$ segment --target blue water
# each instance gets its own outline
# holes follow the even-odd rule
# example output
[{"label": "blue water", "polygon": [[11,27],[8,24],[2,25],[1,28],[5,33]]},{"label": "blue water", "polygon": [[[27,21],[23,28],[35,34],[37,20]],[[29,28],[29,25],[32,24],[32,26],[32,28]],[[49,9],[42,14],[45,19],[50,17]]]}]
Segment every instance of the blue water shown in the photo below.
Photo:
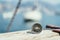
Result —
[{"label": "blue water", "polygon": [[[16,16],[12,25],[10,29],[10,31],[19,31],[19,30],[26,30],[29,29],[29,28],[24,21],[23,13],[20,12],[21,13],[16,15]],[[39,23],[42,25],[43,28],[45,28],[47,24],[52,24],[57,26],[60,26],[60,16],[57,15],[54,15],[54,16],[50,16],[44,13],[42,13],[42,20]],[[3,13],[0,13],[0,33],[3,33],[6,32],[7,29],[7,27],[10,21],[10,19],[5,19],[3,18]],[[30,6],[33,6],[33,2],[26,2],[26,4],[22,2],[22,5],[21,5],[22,7],[30,7]],[[42,3],[42,5],[46,6],[47,8],[52,9],[57,5],[53,6],[53,5],[49,5],[48,3],[45,4],[45,3]],[[3,9],[5,12],[11,11],[12,9],[9,10],[9,9],[7,9],[7,7]],[[14,9],[16,7],[17,2],[14,3],[14,2],[11,3],[14,5]],[[9,3],[3,2],[0,1],[0,3],[5,4],[5,5]],[[59,8],[57,7],[59,9],[60,8],[60,5]],[[41,3],[41,2],[40,2]],[[5,3],[6,3],[6,4]],[[53,7],[52,6],[53,6]],[[31,26],[31,25],[30,26]]]},{"label": "blue water", "polygon": [[[24,30],[28,29],[27,25],[24,23],[24,20],[22,12],[21,14],[17,14],[12,25],[10,29],[10,31],[13,31]],[[40,22],[40,23],[44,29],[47,24],[51,24],[55,25],[60,26],[60,16],[49,16],[45,14],[43,14],[42,19]],[[0,33],[6,32],[7,26],[10,20],[6,19],[3,19],[2,14],[0,14]]]}]

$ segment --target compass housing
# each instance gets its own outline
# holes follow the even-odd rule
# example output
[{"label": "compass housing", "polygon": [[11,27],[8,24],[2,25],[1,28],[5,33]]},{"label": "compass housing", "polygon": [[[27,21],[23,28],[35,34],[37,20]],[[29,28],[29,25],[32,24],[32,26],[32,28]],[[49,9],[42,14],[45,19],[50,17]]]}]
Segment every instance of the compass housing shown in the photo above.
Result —
[{"label": "compass housing", "polygon": [[32,28],[32,31],[36,33],[40,33],[42,31],[42,27],[41,24],[37,23],[35,23]]}]

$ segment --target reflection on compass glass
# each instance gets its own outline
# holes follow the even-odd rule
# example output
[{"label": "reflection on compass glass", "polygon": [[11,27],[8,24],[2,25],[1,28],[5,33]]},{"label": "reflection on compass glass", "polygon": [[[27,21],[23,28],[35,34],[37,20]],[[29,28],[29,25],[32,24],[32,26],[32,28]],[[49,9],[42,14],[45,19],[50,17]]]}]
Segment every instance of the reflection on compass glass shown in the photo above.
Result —
[{"label": "reflection on compass glass", "polygon": [[42,31],[42,27],[39,23],[35,23],[32,28],[32,31],[38,33]]}]

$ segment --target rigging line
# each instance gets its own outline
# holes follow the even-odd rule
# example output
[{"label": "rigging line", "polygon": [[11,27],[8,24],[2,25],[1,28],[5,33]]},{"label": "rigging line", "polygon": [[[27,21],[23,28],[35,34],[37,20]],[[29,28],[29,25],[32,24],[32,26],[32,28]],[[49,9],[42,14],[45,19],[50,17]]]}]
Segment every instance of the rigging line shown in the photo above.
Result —
[{"label": "rigging line", "polygon": [[17,5],[16,9],[12,17],[10,22],[7,27],[7,30],[6,30],[8,33],[13,22],[17,12],[20,6],[21,2],[21,0],[19,0],[18,4]]}]

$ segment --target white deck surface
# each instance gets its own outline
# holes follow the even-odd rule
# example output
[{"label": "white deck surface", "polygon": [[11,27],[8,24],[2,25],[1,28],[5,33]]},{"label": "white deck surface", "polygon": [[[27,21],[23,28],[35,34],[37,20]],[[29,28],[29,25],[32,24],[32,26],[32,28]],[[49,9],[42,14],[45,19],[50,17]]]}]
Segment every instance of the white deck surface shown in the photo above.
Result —
[{"label": "white deck surface", "polygon": [[6,33],[0,34],[0,40],[60,40],[60,37],[58,33],[55,33],[49,30],[44,30],[40,33],[39,34],[35,34],[27,33],[29,31],[27,30],[23,31],[19,31]]}]

